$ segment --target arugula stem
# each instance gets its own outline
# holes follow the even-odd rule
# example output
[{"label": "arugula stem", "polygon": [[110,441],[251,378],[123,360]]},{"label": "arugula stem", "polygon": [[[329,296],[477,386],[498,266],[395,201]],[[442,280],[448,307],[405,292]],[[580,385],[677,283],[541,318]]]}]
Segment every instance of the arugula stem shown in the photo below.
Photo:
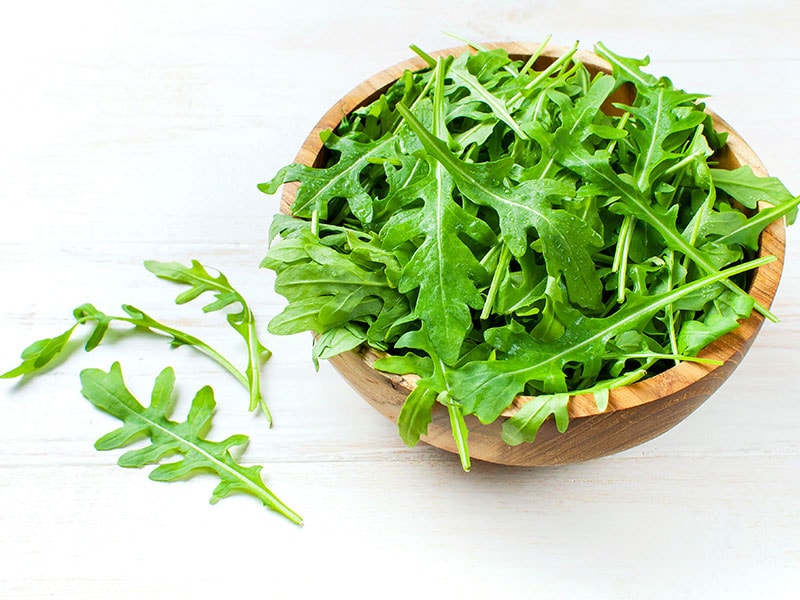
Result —
[{"label": "arugula stem", "polygon": [[[418,96],[414,100],[407,108],[411,111],[416,107],[419,101],[425,98],[434,81],[434,77],[429,77],[425,85]],[[397,135],[399,131],[405,124],[405,119],[399,119],[395,125],[392,131],[393,136]],[[412,46],[412,50],[416,47]]]},{"label": "arugula stem", "polygon": [[[670,346],[673,354],[678,355],[678,350],[676,330],[677,326],[673,304],[669,303],[665,308],[667,323],[667,327]],[[670,250],[667,254],[665,261],[668,268],[667,291],[671,291],[675,285],[674,276],[675,256],[674,251]],[[675,366],[679,363],[679,359],[675,359]]]},{"label": "arugula stem", "polygon": [[480,261],[480,264],[485,267],[495,261],[495,257],[504,245],[501,241],[494,245],[488,250]]},{"label": "arugula stem", "polygon": [[680,189],[686,172],[685,170],[681,170],[676,177],[671,185],[672,185],[672,189],[669,195],[668,202],[666,202],[667,205],[671,205],[675,202],[675,197],[678,193]]},{"label": "arugula stem", "polygon": [[553,35],[548,34],[538,47],[535,52],[532,53],[528,60],[520,71],[518,76],[527,73],[527,71],[531,69],[536,61],[538,59],[549,43]]},{"label": "arugula stem", "polygon": [[681,361],[720,366],[724,364],[724,362],[716,359],[712,359],[695,356],[676,353],[658,353],[643,352],[639,353],[611,353],[602,355],[604,359],[621,359],[650,358],[658,360],[674,360],[677,365]]},{"label": "arugula stem", "polygon": [[[616,125],[616,129],[623,130],[628,121],[630,117],[630,113],[626,111],[621,116],[618,121]],[[611,140],[607,148],[607,152],[612,155],[616,146],[617,140]]]},{"label": "arugula stem", "polygon": [[[108,315],[108,319],[129,323],[139,329],[145,328],[151,331],[163,333],[185,344],[193,347],[203,354],[215,361],[238,380],[245,388],[249,389],[249,382],[247,376],[229,361],[221,354],[206,343],[198,338],[187,333],[160,323],[154,321],[146,325],[143,325],[133,318],[116,315]],[[93,316],[88,316],[77,319],[77,324],[84,324],[90,321],[97,321]]]},{"label": "arugula stem", "polygon": [[579,42],[575,42],[573,46],[564,54],[552,63],[536,77],[527,84],[508,101],[507,106],[513,106],[524,97],[524,93],[534,89],[543,81],[559,69],[572,58],[577,51]]},{"label": "arugula stem", "polygon": [[626,291],[627,267],[629,250],[636,221],[635,217],[631,215],[626,215],[620,227],[619,238],[612,267],[612,272],[617,272],[617,300],[620,304],[625,301]]},{"label": "arugula stem", "polygon": [[471,460],[468,448],[468,429],[465,422],[463,413],[460,405],[450,398],[449,392],[445,390],[439,393],[437,397],[437,401],[446,406],[450,419],[451,428],[458,452],[462,468],[465,472],[469,472],[471,467]]},{"label": "arugula stem", "polygon": [[311,231],[314,236],[317,237],[319,236],[319,217],[318,210],[314,209],[311,214]]},{"label": "arugula stem", "polygon": [[705,154],[702,150],[698,150],[688,155],[678,162],[666,169],[663,174],[664,176],[669,175],[678,171],[682,169],[687,166],[696,159],[701,157]]},{"label": "arugula stem", "polygon": [[[261,375],[260,371],[261,359],[258,353],[257,343],[248,343],[248,373],[250,376],[248,379],[248,388],[250,396],[249,411],[255,411],[259,406],[267,420],[269,427],[272,427],[273,421],[271,413],[261,392]],[[251,310],[245,305],[247,315],[248,331],[250,340],[257,340],[257,333],[255,323],[255,318]],[[266,350],[267,356],[271,356],[271,352]]]},{"label": "arugula stem", "polygon": [[510,263],[511,255],[508,245],[502,244],[501,253],[496,267],[494,271],[493,276],[480,317],[481,320],[488,319],[491,315],[494,303],[499,289],[500,283],[507,272]]},{"label": "arugula stem", "polygon": [[628,385],[637,381],[644,377],[647,373],[647,367],[653,362],[650,362],[641,368],[630,372],[617,378],[598,382],[593,386],[568,392],[570,396],[574,396],[587,394],[591,394],[605,390],[609,390]]}]

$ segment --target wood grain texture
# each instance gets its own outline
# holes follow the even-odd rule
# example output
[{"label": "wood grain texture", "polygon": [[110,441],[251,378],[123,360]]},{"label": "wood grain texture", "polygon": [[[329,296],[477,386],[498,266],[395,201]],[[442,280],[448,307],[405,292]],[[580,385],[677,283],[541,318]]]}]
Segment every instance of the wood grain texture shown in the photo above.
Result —
[{"label": "wood grain texture", "polygon": [[[532,398],[520,395],[496,422],[486,425],[468,416],[470,457],[490,462],[518,466],[543,466],[585,461],[625,450],[650,440],[677,425],[715,392],[741,362],[763,323],[763,317],[755,312],[735,330],[711,344],[700,353],[702,357],[722,361],[720,365],[684,362],[662,373],[631,385],[610,390],[607,409],[601,413],[591,394],[574,396],[570,401],[569,414],[572,424],[565,434],[559,435],[552,417],[546,421],[534,442],[511,447],[502,441],[502,424]],[[330,108],[312,129],[295,158],[295,162],[317,167],[326,164],[326,153],[320,134],[326,130],[335,130],[350,112],[373,102],[408,70],[420,70],[428,65],[418,56],[386,68],[358,85]],[[405,397],[414,389],[417,378],[380,373],[373,369],[376,352],[362,349],[334,357],[329,361],[362,397],[392,422],[396,422]],[[779,283],[785,255],[785,225],[782,219],[768,226],[762,233],[759,256],[776,256],[775,261],[756,270],[748,291],[763,307],[771,306]],[[727,146],[718,155],[719,167],[733,169],[746,164],[757,174],[767,176],[767,169],[740,134],[711,110],[716,131],[728,133]],[[510,42],[487,42],[484,47],[505,49],[513,60],[525,62],[533,54],[540,54],[533,68],[541,71],[566,52],[568,48],[548,45],[542,52],[538,43]],[[438,447],[457,454],[446,409],[437,404],[427,434],[420,439]],[[592,75],[611,72],[610,64],[593,53],[580,50],[576,55]],[[281,197],[281,211],[289,215],[299,185],[285,185]],[[621,87],[607,104],[632,102],[632,90]],[[432,52],[432,56],[452,56],[471,51],[466,45]]]},{"label": "wood grain texture", "polygon": [[[787,228],[786,262],[773,310],[783,321],[765,324],[742,363],[713,397],[676,428],[647,443],[607,458],[559,467],[513,468],[476,461],[466,475],[453,455],[426,444],[405,448],[394,425],[365,403],[326,362],[316,374],[310,359],[310,336],[262,336],[274,355],[264,369],[265,390],[276,422],[272,430],[246,411],[247,396],[237,383],[205,358],[144,336],[120,337],[90,354],[78,352],[37,380],[0,383],[0,599],[70,599],[306,598],[336,593],[358,599],[434,596],[479,599],[536,595],[536,599],[795,599],[800,581],[800,402],[800,227]],[[141,265],[143,259],[201,261],[221,269],[249,300],[261,327],[284,307],[270,272],[257,269],[279,199],[266,197],[254,187],[290,161],[321,114],[359,82],[410,56],[410,42],[428,50],[455,45],[441,30],[453,30],[476,40],[537,40],[552,32],[554,44],[590,46],[597,39],[624,55],[651,55],[653,73],[669,74],[678,87],[711,94],[707,104],[736,127],[773,174],[800,192],[796,153],[800,141],[798,12],[793,2],[708,1],[565,3],[552,0],[366,2],[359,0],[289,2],[157,0],[130,2],[33,0],[7,6],[0,23],[0,207],[0,336],[0,369],[14,366],[24,345],[67,328],[72,308],[88,300],[111,312],[125,301],[198,335],[243,365],[247,358],[228,324],[194,305],[174,306],[177,287],[154,279]],[[158,485],[142,471],[117,468],[118,452],[97,453],[93,441],[118,425],[80,398],[78,372],[87,367],[105,368],[119,359],[132,392],[146,399],[156,373],[169,364],[177,370],[177,416],[184,416],[194,391],[212,384],[219,404],[210,440],[241,432],[252,437],[243,461],[263,465],[265,482],[306,519],[299,530],[242,496],[208,505],[214,478]]]}]

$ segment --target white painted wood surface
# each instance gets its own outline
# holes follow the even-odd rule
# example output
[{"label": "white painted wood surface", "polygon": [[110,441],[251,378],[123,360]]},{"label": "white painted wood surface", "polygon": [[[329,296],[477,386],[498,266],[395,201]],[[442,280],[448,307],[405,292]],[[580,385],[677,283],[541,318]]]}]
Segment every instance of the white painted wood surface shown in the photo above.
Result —
[{"label": "white painted wood surface", "polygon": [[[800,587],[800,259],[800,227],[789,231],[787,264],[775,309],[784,322],[766,326],[740,369],[714,397],[679,427],[648,444],[608,459],[557,469],[513,469],[481,464],[465,475],[453,457],[427,447],[404,448],[393,427],[357,398],[327,365],[314,375],[308,337],[264,338],[275,354],[265,370],[265,386],[276,421],[272,430],[246,411],[243,390],[205,358],[142,336],[105,345],[89,355],[81,351],[40,378],[24,383],[0,382],[0,598],[184,598],[245,597],[305,598],[337,591],[354,598],[432,597],[639,598],[796,598]],[[478,40],[540,40],[549,32],[557,44],[604,42],[620,54],[651,54],[653,73],[669,75],[678,86],[710,94],[709,104],[739,130],[765,162],[795,193],[800,191],[797,150],[800,145],[800,17],[794,1],[540,2],[423,1],[109,2],[80,0],[5,4],[0,27],[0,266],[0,371],[13,366],[24,345],[67,328],[71,309],[87,300],[111,312],[125,301],[194,332],[244,361],[238,342],[219,315],[203,316],[198,305],[174,306],[175,286],[156,280],[140,266],[144,259],[199,261],[218,267],[249,297],[262,326],[282,307],[269,272],[257,269],[277,201],[254,188],[290,159],[318,116],[359,81],[408,55],[410,42],[431,50],[455,44],[440,31],[449,29]],[[267,485],[307,519],[304,528],[294,527],[247,497],[234,497],[209,506],[212,477],[167,485],[150,482],[145,471],[117,468],[117,453],[97,453],[92,443],[116,424],[81,398],[77,373],[88,365],[105,368],[118,359],[134,392],[146,399],[155,374],[168,363],[175,366],[182,395],[176,413],[182,415],[195,389],[212,384],[220,405],[212,438],[239,431],[253,438],[245,460],[263,465]]]}]

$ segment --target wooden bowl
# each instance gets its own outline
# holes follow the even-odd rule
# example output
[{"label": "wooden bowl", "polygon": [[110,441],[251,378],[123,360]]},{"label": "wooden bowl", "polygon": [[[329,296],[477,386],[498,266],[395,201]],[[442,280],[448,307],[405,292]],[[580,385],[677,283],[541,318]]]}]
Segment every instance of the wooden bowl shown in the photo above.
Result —
[{"label": "wooden bowl", "polygon": [[[501,439],[502,422],[515,413],[527,398],[519,396],[495,423],[483,425],[474,416],[467,416],[470,454],[475,459],[508,465],[537,466],[573,463],[613,454],[650,440],[672,428],[696,409],[728,378],[747,352],[763,322],[763,317],[755,312],[736,329],[708,346],[699,356],[723,360],[721,366],[684,362],[657,375],[628,386],[611,390],[607,410],[600,414],[591,395],[573,396],[569,406],[570,423],[566,433],[558,433],[552,418],[542,425],[534,442],[509,447]],[[396,422],[402,404],[415,384],[416,377],[385,374],[371,367],[381,353],[367,347],[333,357],[330,362],[357,392],[381,414]],[[335,129],[344,115],[375,100],[406,70],[417,70],[427,66],[420,58],[413,58],[388,68],[360,84],[332,107],[312,130],[297,155],[296,162],[317,166],[324,164],[324,150],[319,134],[326,129]],[[766,308],[771,305],[778,286],[784,258],[785,228],[781,220],[773,223],[762,233],[759,256],[774,255],[777,260],[756,270],[751,282],[750,294]],[[727,148],[719,159],[722,166],[732,169],[747,163],[757,175],[767,176],[765,167],[744,140],[721,118],[711,112],[716,130],[728,132]],[[446,409],[437,403],[425,442],[451,452],[456,452]],[[485,44],[489,48],[505,48],[514,60],[526,60],[539,46],[532,43]],[[592,72],[612,72],[608,63],[593,53],[579,51],[576,56]],[[548,46],[534,65],[540,71],[565,52],[566,48]],[[296,194],[297,184],[287,184],[282,191],[281,211],[287,214]],[[434,56],[460,54],[467,47],[458,47],[435,52]],[[613,100],[626,100],[624,87]]]}]

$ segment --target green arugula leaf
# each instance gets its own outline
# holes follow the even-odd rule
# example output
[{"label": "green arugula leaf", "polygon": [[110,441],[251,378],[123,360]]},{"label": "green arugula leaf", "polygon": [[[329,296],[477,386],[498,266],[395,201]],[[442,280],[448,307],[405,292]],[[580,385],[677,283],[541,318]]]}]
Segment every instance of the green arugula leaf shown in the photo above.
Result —
[{"label": "green arugula leaf", "polygon": [[744,165],[736,169],[731,170],[712,168],[710,170],[715,186],[723,190],[740,203],[750,209],[756,209],[758,201],[764,201],[777,207],[793,200],[794,198],[781,181],[773,177],[760,177],[755,175],[749,165]]},{"label": "green arugula leaf", "polygon": [[694,355],[716,339],[738,327],[739,320],[748,317],[752,311],[754,300],[750,297],[744,297],[727,291],[710,302],[711,306],[705,313],[701,320],[691,320],[683,323],[677,338],[677,345],[680,352],[689,355]]},{"label": "green arugula leaf", "polygon": [[[469,53],[460,54],[448,70],[448,75],[453,81],[453,88],[465,88],[472,97],[487,106],[499,121],[504,123],[522,139],[528,139],[526,134],[508,110],[503,100],[497,97],[474,75],[468,69]],[[411,46],[413,50],[423,58],[432,67],[436,66],[436,61],[426,53],[415,46]],[[504,64],[508,62],[508,57],[495,52],[494,56],[499,58]],[[497,70],[497,65],[493,66],[492,72]]]},{"label": "green arugula leaf", "polygon": [[800,202],[800,195],[777,206],[772,206],[759,211],[749,218],[740,211],[723,205],[724,210],[714,211],[705,218],[700,230],[702,235],[720,245],[727,246],[738,245],[743,246],[751,250],[757,250],[759,243],[759,235],[769,224],[785,215],[789,215],[798,209]]},{"label": "green arugula leaf", "polygon": [[198,261],[192,259],[190,268],[175,262],[161,262],[149,260],[144,263],[145,268],[160,278],[189,286],[189,289],[179,294],[175,301],[179,305],[195,299],[207,292],[213,293],[215,300],[202,308],[205,313],[216,311],[238,304],[238,311],[227,314],[226,318],[231,327],[237,331],[245,341],[248,354],[248,363],[245,371],[250,397],[250,411],[260,408],[271,425],[272,420],[271,415],[261,392],[260,371],[263,365],[270,357],[271,353],[260,341],[257,335],[255,317],[242,295],[230,284],[225,275],[219,272],[214,276]]},{"label": "green arugula leaf", "polygon": [[360,142],[350,138],[341,138],[328,131],[321,134],[326,148],[340,153],[338,160],[333,165],[323,168],[314,168],[298,163],[285,167],[279,171],[271,181],[257,185],[258,189],[267,194],[273,194],[281,184],[297,181],[301,183],[291,209],[294,216],[309,218],[315,211],[322,220],[327,218],[329,203],[336,198],[346,198],[353,213],[363,224],[370,223],[372,216],[372,202],[361,182],[362,171],[376,159],[390,160],[398,158],[396,139],[391,133],[376,141],[367,143]]},{"label": "green arugula leaf", "polygon": [[650,74],[642,71],[641,67],[645,67],[649,65],[650,61],[649,57],[638,59],[623,57],[609,50],[602,42],[598,42],[595,46],[595,53],[608,61],[612,66],[612,70],[615,77],[619,82],[629,82],[635,84],[638,89],[654,87],[658,82],[657,78]]},{"label": "green arugula leaf", "polygon": [[321,334],[315,339],[312,353],[312,357],[317,371],[319,368],[319,359],[327,359],[347,351],[352,350],[358,347],[367,340],[367,336],[363,331],[352,324],[349,324],[331,329]]},{"label": "green arugula leaf", "polygon": [[86,303],[76,308],[73,312],[76,323],[63,333],[53,338],[46,338],[35,342],[23,351],[21,357],[23,361],[19,366],[0,376],[0,378],[13,378],[25,375],[37,375],[53,360],[69,351],[67,343],[78,326],[85,324],[93,324],[93,329],[83,348],[88,352],[96,348],[102,341],[113,321],[134,325],[137,330],[143,330],[169,337],[171,346],[176,347],[184,345],[190,346],[214,360],[229,372],[241,383],[247,387],[248,383],[247,377],[221,354],[199,338],[161,323],[149,316],[139,309],[130,305],[121,305],[127,316],[109,315]]},{"label": "green arugula leaf", "polygon": [[638,189],[647,194],[664,170],[683,156],[680,150],[697,126],[705,120],[705,113],[695,107],[693,103],[698,97],[664,85],[639,89],[636,105],[619,107],[630,113],[633,117],[628,128],[628,138],[636,148],[636,159],[632,175]]},{"label": "green arugula leaf", "polygon": [[503,423],[502,432],[503,441],[510,445],[518,445],[524,442],[533,442],[539,429],[547,418],[554,415],[558,430],[561,434],[566,431],[569,423],[568,406],[570,396],[566,394],[555,394],[547,396],[538,396],[525,403],[517,413]]},{"label": "green arugula leaf", "polygon": [[[164,369],[156,379],[149,407],[145,408],[126,388],[119,363],[114,363],[108,373],[98,369],[87,369],[81,372],[82,394],[96,407],[123,422],[122,426],[97,440],[95,447],[102,451],[123,448],[143,436],[149,439],[149,445],[126,452],[119,459],[120,466],[137,468],[160,463],[149,475],[153,481],[174,481],[187,478],[201,472],[212,472],[221,480],[212,493],[211,502],[214,503],[234,493],[244,493],[258,498],[265,506],[299,525],[303,519],[267,488],[261,476],[262,466],[243,467],[231,455],[231,448],[246,446],[250,439],[244,435],[233,435],[220,442],[210,441],[204,438],[210,427],[216,404],[210,387],[204,387],[195,395],[186,421],[180,423],[170,420],[173,405],[174,373],[171,368]],[[177,455],[181,457],[176,461],[165,462],[161,460]]]},{"label": "green arugula leaf", "polygon": [[[453,198],[454,186],[452,178],[439,162],[431,160],[427,176],[418,182],[413,194],[423,200],[422,208],[398,212],[389,221],[381,232],[386,248],[393,249],[406,240],[419,237],[423,239],[402,271],[398,291],[404,293],[419,288],[414,315],[424,322],[434,350],[447,364],[454,364],[459,357],[463,341],[472,325],[470,307],[479,309],[483,302],[476,282],[486,278],[486,271],[460,236],[466,235],[477,241],[491,245],[495,236],[487,225],[461,208]],[[443,92],[446,64],[440,59],[435,69],[433,126],[440,140],[446,137],[443,109]]]},{"label": "green arugula leaf", "polygon": [[63,352],[70,338],[78,323],[77,323],[63,333],[52,338],[45,338],[34,342],[24,349],[21,354],[22,361],[20,365],[0,375],[0,378],[8,379],[36,373],[41,370],[57,356]]}]

